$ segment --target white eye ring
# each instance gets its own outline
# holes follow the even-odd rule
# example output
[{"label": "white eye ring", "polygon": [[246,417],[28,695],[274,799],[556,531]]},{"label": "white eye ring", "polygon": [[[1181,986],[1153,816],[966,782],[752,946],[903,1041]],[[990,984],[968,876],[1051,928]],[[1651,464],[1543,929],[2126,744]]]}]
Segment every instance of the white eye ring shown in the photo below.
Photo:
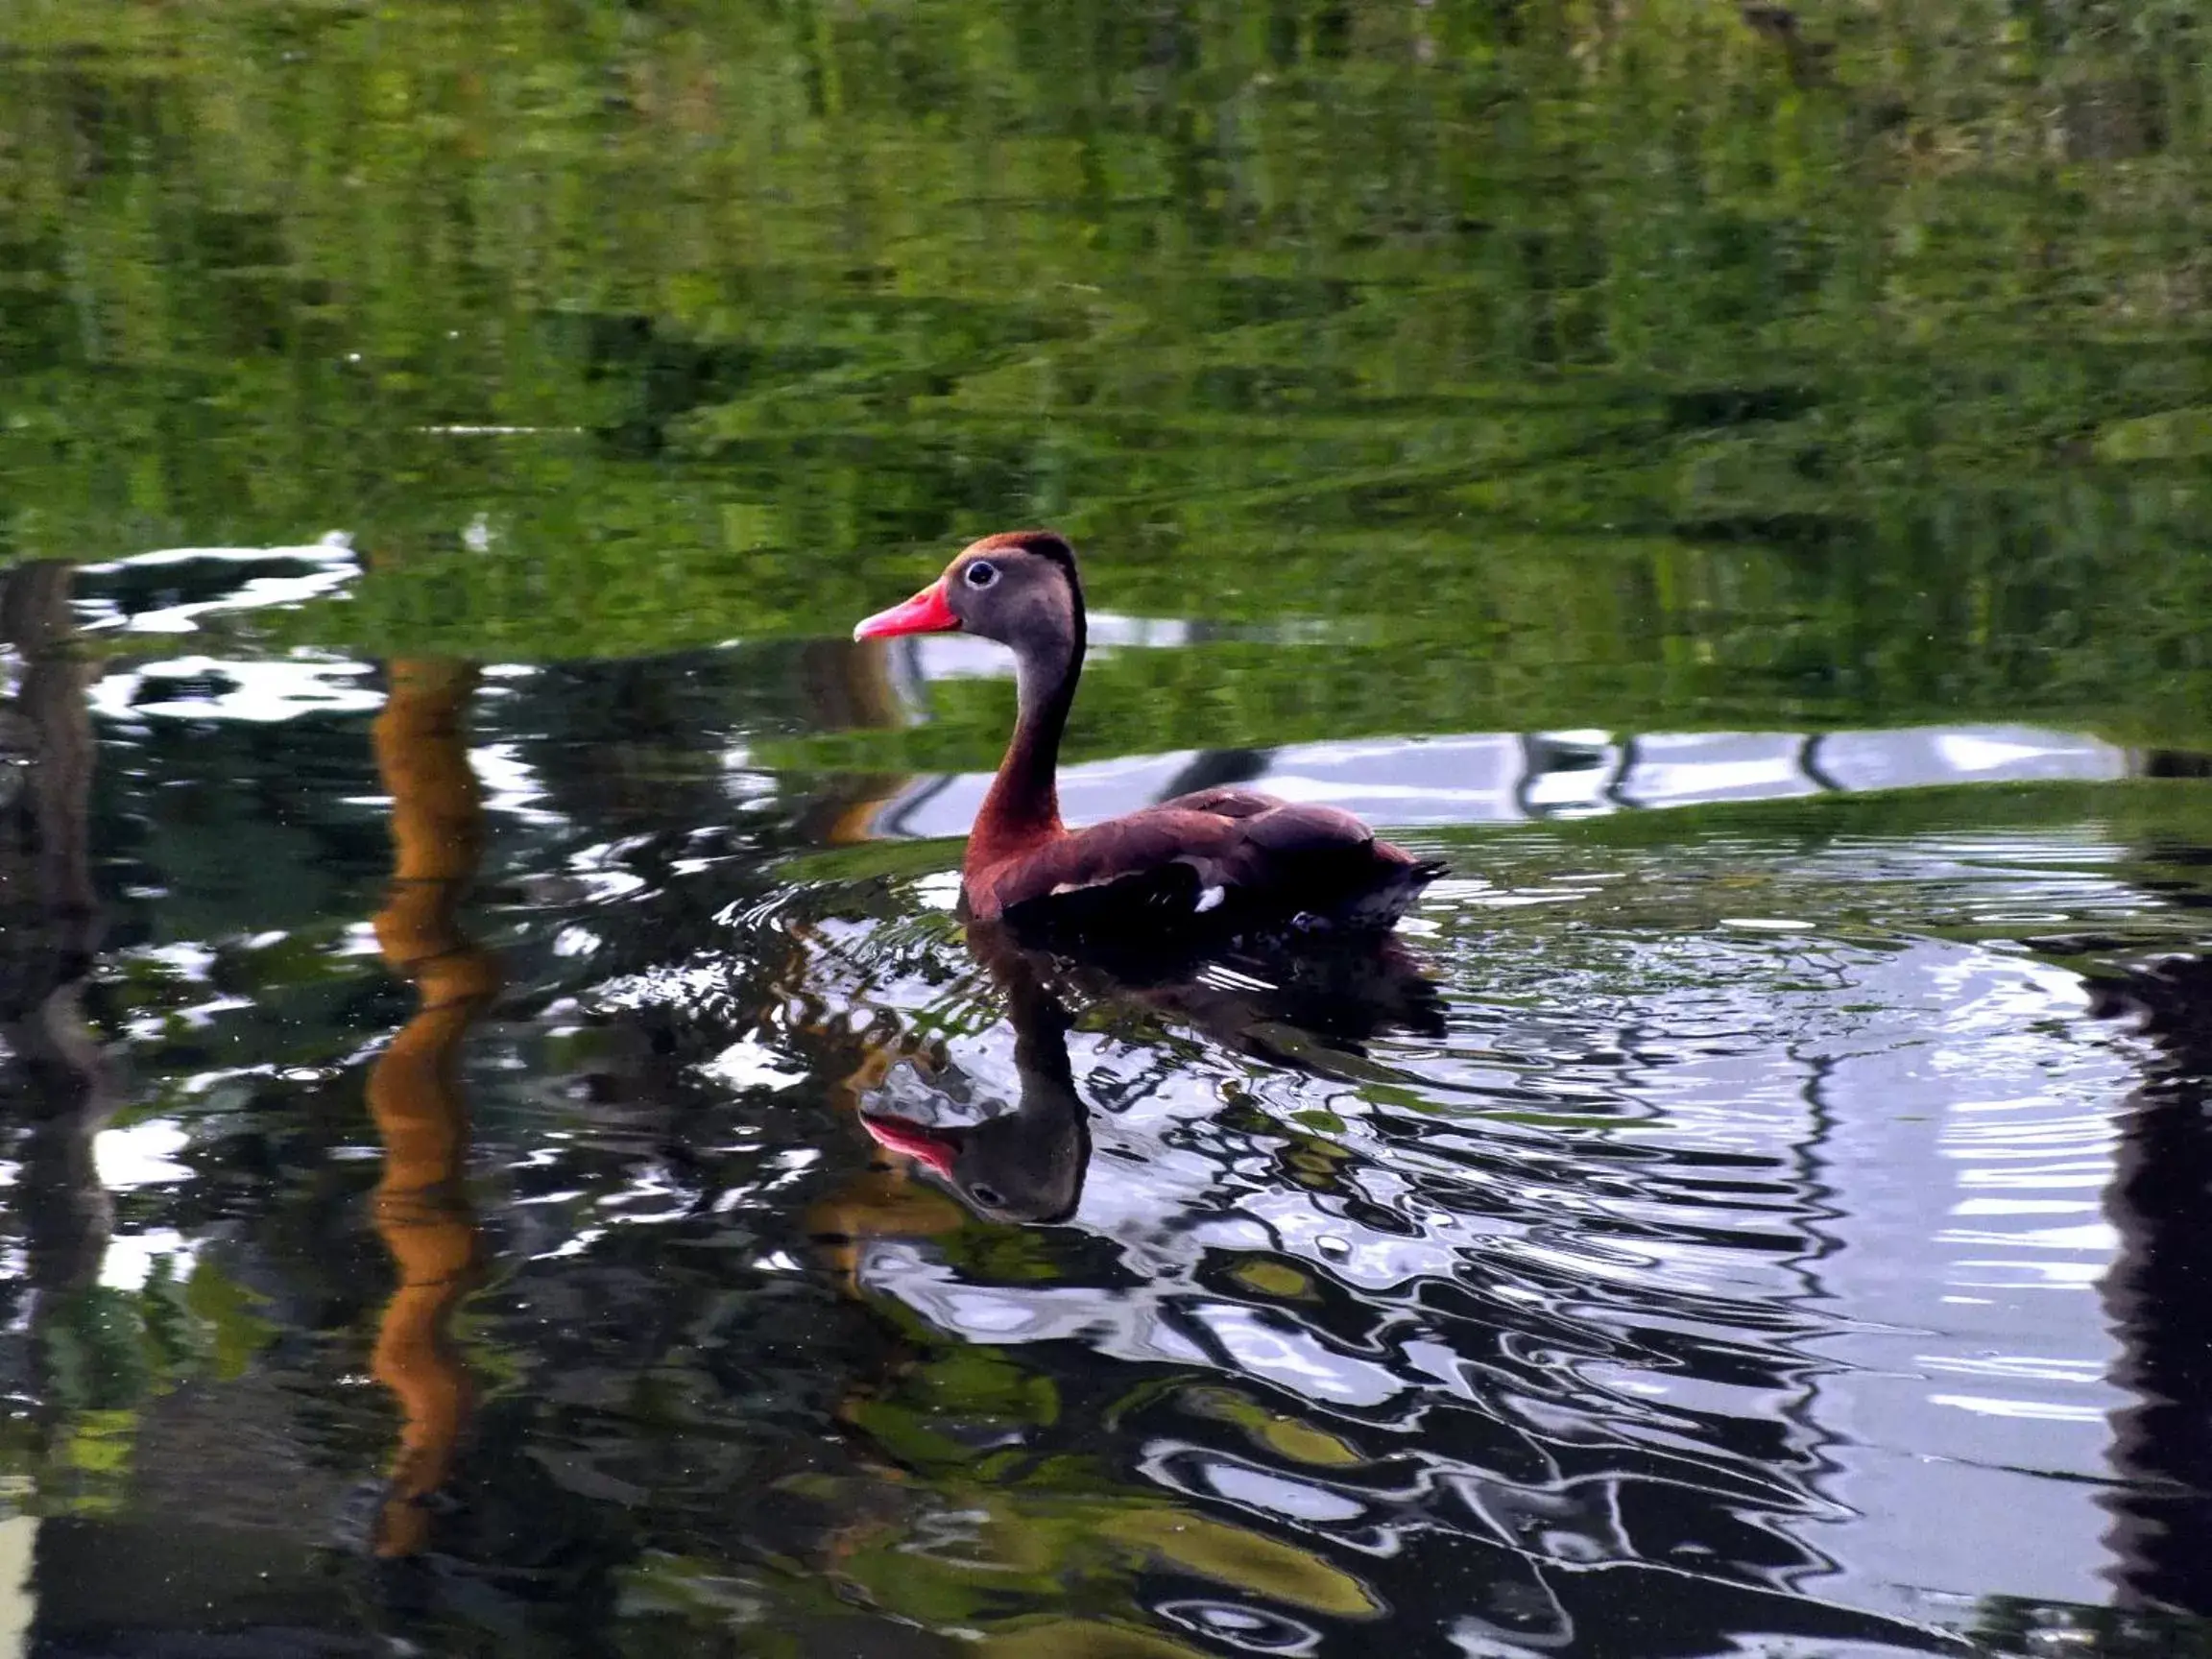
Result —
[{"label": "white eye ring", "polygon": [[969,587],[979,589],[987,589],[995,584],[1000,573],[996,565],[986,560],[976,560],[965,568],[964,579]]}]

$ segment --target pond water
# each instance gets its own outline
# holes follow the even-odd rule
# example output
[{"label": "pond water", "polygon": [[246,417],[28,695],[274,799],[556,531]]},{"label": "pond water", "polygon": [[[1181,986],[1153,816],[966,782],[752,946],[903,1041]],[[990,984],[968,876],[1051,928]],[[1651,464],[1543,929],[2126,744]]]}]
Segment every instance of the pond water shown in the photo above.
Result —
[{"label": "pond water", "polygon": [[[0,1654],[1470,1655],[2134,1655],[2212,1652],[2212,9],[2032,0],[1808,8],[1160,1],[1129,6],[259,4],[146,9],[42,0],[0,21]],[[1010,661],[976,639],[849,640],[973,535],[1046,520],[1076,539],[1094,613],[1063,796],[1088,821],[1219,781],[1350,806],[1449,865],[1383,952],[1245,953],[1142,982],[964,929],[953,872],[1014,706]]]}]

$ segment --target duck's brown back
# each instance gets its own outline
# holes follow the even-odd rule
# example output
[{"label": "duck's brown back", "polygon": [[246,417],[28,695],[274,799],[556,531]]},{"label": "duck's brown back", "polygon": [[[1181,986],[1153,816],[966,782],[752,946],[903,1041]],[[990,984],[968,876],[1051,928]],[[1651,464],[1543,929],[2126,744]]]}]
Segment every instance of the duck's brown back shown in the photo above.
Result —
[{"label": "duck's brown back", "polygon": [[1112,920],[1102,902],[1128,901],[1131,923],[1154,926],[1220,913],[1219,925],[1296,920],[1369,928],[1387,927],[1439,870],[1382,839],[1353,815],[1332,806],[1293,803],[1238,787],[1204,790],[1056,838],[1031,851],[974,873],[968,886],[972,912],[988,919],[1067,899]]}]

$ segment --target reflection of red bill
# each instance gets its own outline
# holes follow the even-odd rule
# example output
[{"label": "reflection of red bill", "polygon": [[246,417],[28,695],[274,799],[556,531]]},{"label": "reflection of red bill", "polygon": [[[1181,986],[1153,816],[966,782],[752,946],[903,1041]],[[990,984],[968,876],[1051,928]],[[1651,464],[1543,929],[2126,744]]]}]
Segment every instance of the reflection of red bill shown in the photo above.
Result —
[{"label": "reflection of red bill", "polygon": [[909,1121],[861,1115],[862,1125],[876,1141],[889,1150],[916,1160],[947,1179],[950,1179],[956,1145],[950,1139]]}]

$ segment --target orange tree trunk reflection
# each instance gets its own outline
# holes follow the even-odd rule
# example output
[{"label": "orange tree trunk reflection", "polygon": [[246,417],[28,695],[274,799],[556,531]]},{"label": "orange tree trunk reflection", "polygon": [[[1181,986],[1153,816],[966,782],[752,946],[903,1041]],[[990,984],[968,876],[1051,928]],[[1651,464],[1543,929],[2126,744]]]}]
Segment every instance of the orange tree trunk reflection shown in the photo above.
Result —
[{"label": "orange tree trunk reflection", "polygon": [[470,665],[441,660],[400,660],[392,663],[390,695],[373,729],[377,764],[393,805],[394,875],[385,904],[373,922],[386,964],[417,988],[418,1009],[371,1070],[367,1099],[386,1154],[373,1206],[374,1226],[397,1267],[398,1283],[381,1317],[372,1372],[396,1397],[403,1417],[400,1445],[373,1540],[379,1555],[411,1555],[427,1543],[428,1514],[423,1503],[448,1477],[473,1395],[470,1377],[450,1337],[451,1314],[480,1278],[479,1240],[463,1182],[469,1134],[467,1101],[458,1077],[458,1053],[469,1026],[498,987],[497,959],[462,933],[455,911],[480,859],[484,834],[480,791],[469,765],[463,716],[477,675]]}]

